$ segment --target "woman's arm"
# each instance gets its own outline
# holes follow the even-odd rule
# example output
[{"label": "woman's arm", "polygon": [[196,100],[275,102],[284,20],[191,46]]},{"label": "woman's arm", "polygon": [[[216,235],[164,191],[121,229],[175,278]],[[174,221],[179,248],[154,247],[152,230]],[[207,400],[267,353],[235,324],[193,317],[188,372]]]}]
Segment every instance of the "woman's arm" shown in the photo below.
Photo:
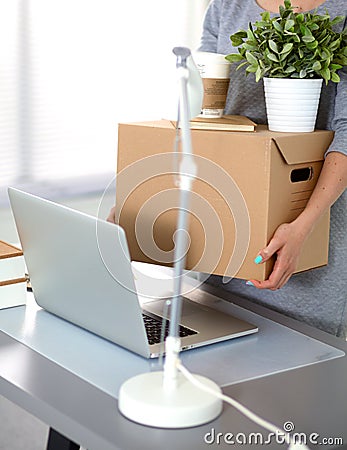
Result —
[{"label": "woman's arm", "polygon": [[347,156],[342,153],[331,151],[326,157],[322,170],[315,188],[303,212],[291,223],[280,225],[267,246],[260,251],[256,261],[265,262],[276,253],[276,261],[273,270],[268,279],[264,281],[250,280],[253,285],[260,289],[266,289],[275,290],[281,288],[288,280],[295,271],[304,242],[311,232],[316,224],[322,216],[332,205],[347,187]]},{"label": "woman's arm", "polygon": [[262,282],[255,280],[250,280],[254,286],[260,289],[268,289],[275,290],[281,288],[289,279],[296,269],[303,244],[321,217],[333,204],[346,188],[347,182],[347,156],[345,150],[347,143],[347,66],[339,71],[341,81],[337,85],[335,101],[334,117],[331,128],[336,132],[325,159],[321,173],[316,186],[303,212],[291,223],[280,225],[268,245],[260,251],[257,260],[262,262],[267,260],[276,253],[276,260],[273,270],[268,279]]}]

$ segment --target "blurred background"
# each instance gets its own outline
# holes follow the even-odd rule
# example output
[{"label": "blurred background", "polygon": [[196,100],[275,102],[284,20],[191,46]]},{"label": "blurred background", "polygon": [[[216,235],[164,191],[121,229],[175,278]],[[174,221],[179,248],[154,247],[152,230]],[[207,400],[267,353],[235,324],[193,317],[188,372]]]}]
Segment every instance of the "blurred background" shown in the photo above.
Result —
[{"label": "blurred background", "polygon": [[9,184],[51,197],[70,196],[100,192],[113,176],[116,166],[117,122],[159,119],[170,114],[175,96],[175,60],[171,49],[177,45],[185,45],[193,49],[198,47],[203,16],[208,0],[134,0],[130,2],[110,0],[0,0],[0,207],[7,203],[6,189]]},{"label": "blurred background", "polygon": [[[172,48],[181,44],[195,50],[199,45],[203,16],[209,0],[0,0],[0,240],[17,243],[18,241],[7,197],[7,186],[14,186],[73,207],[87,213],[96,214],[101,195],[115,174],[117,151],[117,127],[119,122],[172,118],[173,108],[176,114],[176,82],[175,59]],[[48,427],[0,396],[0,450],[44,450]],[[112,202],[115,193],[108,192]]]}]

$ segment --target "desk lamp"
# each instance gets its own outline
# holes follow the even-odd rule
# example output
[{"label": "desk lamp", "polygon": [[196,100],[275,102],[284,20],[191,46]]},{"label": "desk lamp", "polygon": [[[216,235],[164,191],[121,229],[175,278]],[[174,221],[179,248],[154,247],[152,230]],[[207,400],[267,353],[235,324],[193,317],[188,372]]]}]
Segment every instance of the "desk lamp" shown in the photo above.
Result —
[{"label": "desk lamp", "polygon": [[[193,63],[190,50],[185,47],[174,47],[173,52],[176,56],[176,63],[179,91],[178,122],[180,133],[182,154],[177,177],[180,197],[177,225],[175,237],[173,298],[171,302],[169,334],[165,341],[165,362],[163,371],[158,371],[141,374],[127,380],[120,388],[118,404],[120,412],[129,419],[142,424],[162,428],[184,428],[200,425],[213,420],[222,412],[222,400],[211,394],[195,386],[178,371],[180,345],[179,330],[182,302],[181,295],[183,271],[185,267],[187,240],[187,222],[189,210],[191,186],[197,172],[192,152],[191,134],[189,121],[200,113],[201,109],[203,94],[202,80],[196,67]],[[221,392],[220,388],[212,381],[196,374],[197,379],[205,386],[217,392]]]}]

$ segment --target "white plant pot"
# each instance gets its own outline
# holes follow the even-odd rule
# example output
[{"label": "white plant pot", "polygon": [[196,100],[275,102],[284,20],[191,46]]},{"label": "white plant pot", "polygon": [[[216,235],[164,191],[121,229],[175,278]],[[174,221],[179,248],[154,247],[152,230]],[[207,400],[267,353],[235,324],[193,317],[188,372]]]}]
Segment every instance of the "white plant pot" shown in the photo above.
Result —
[{"label": "white plant pot", "polygon": [[314,131],[323,79],[297,79],[275,78],[264,78],[264,87],[266,107],[269,130],[273,131],[288,132],[310,132]]}]

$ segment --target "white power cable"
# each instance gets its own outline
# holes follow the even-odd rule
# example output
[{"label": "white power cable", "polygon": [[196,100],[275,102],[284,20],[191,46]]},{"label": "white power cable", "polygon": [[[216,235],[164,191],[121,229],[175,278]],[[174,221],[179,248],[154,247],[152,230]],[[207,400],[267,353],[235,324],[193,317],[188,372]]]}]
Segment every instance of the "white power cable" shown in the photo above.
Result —
[{"label": "white power cable", "polygon": [[240,412],[248,418],[260,426],[276,434],[279,434],[284,436],[286,442],[289,446],[289,450],[293,450],[300,449],[302,450],[309,449],[305,444],[295,442],[289,434],[275,425],[262,418],[251,411],[240,403],[234,399],[212,389],[206,386],[202,383],[181,364],[179,359],[177,363],[177,368],[182,374],[188,380],[194,385],[204,391],[210,394],[219,398],[234,407]]}]

